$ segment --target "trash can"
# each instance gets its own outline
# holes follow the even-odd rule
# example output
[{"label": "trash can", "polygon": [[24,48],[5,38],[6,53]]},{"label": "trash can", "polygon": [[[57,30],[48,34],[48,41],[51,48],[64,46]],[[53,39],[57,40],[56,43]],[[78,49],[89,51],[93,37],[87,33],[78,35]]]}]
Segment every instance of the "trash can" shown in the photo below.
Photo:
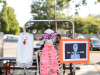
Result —
[{"label": "trash can", "polygon": [[[4,33],[2,32],[0,32],[0,57],[3,57],[3,39]],[[3,67],[3,61],[0,61],[0,66]],[[0,75],[3,73],[1,69],[0,70]]]}]

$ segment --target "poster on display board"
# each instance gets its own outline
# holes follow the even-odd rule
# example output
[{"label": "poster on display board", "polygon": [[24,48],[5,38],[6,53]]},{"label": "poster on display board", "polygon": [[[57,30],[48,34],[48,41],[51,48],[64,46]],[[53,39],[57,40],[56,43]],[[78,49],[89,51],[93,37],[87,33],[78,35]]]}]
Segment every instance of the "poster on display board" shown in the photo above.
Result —
[{"label": "poster on display board", "polygon": [[60,42],[60,59],[61,63],[85,63],[89,62],[89,51],[90,43],[89,39],[61,39]]}]

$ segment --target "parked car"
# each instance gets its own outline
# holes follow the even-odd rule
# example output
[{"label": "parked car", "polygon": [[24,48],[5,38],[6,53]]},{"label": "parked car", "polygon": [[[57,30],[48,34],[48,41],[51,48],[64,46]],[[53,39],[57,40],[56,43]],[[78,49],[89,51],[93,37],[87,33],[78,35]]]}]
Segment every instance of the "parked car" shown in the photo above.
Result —
[{"label": "parked car", "polygon": [[69,34],[68,36],[69,38],[73,38],[73,34]]},{"label": "parked car", "polygon": [[96,38],[90,38],[90,49],[91,51],[99,49],[97,50],[100,50],[100,39]]},{"label": "parked car", "polygon": [[38,49],[39,50],[40,47],[42,47],[40,46],[44,44],[44,39],[42,40],[38,43],[36,43],[36,46],[35,44],[34,48],[35,53]]},{"label": "parked car", "polygon": [[5,38],[4,37],[4,42],[17,42],[18,40],[18,38],[13,36],[9,36]]},{"label": "parked car", "polygon": [[42,40],[38,43],[37,42],[36,46],[42,46],[40,45],[44,44],[44,39]]},{"label": "parked car", "polygon": [[85,38],[82,34],[78,34],[74,37],[80,39],[84,39]]},{"label": "parked car", "polygon": [[98,38],[96,36],[92,36],[89,38]]},{"label": "parked car", "polygon": [[61,39],[72,39],[69,37],[61,37]]},{"label": "parked car", "polygon": [[10,34],[5,34],[4,37],[4,39],[8,37],[14,37],[19,38],[19,36]]},{"label": "parked car", "polygon": [[[75,38],[81,39],[86,38],[81,34],[75,34]],[[73,38],[73,34],[71,34],[67,37]]]}]

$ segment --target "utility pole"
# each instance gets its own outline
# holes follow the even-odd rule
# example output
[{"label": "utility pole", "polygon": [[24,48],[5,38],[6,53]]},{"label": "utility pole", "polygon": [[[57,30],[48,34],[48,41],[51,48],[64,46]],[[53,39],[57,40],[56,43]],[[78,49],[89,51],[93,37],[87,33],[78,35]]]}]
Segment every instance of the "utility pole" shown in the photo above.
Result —
[{"label": "utility pole", "polygon": [[[55,19],[56,21],[56,0],[54,0],[54,7]],[[57,33],[57,22],[55,22],[55,30]]]}]

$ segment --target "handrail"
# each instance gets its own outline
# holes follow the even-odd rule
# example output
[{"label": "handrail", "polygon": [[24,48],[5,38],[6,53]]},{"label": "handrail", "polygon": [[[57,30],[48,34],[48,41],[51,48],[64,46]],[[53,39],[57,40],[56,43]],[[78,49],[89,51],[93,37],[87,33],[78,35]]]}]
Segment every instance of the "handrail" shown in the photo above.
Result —
[{"label": "handrail", "polygon": [[[72,24],[73,36],[74,39],[75,37],[75,27],[73,22],[69,20],[29,20],[29,21],[25,23],[23,31],[24,30],[25,30],[26,27],[28,23],[33,22],[50,22],[48,23],[53,22],[68,22]],[[73,66],[74,70],[74,75],[75,73],[75,71],[76,67],[75,69],[76,66],[74,62]],[[72,70],[70,69],[71,74],[72,74]],[[70,64],[70,67],[72,67],[72,64]]]},{"label": "handrail", "polygon": [[73,22],[69,20],[30,20],[26,22],[23,29],[24,30],[28,23],[33,22],[68,22],[72,24],[73,34],[73,38],[75,38],[75,27]]}]

